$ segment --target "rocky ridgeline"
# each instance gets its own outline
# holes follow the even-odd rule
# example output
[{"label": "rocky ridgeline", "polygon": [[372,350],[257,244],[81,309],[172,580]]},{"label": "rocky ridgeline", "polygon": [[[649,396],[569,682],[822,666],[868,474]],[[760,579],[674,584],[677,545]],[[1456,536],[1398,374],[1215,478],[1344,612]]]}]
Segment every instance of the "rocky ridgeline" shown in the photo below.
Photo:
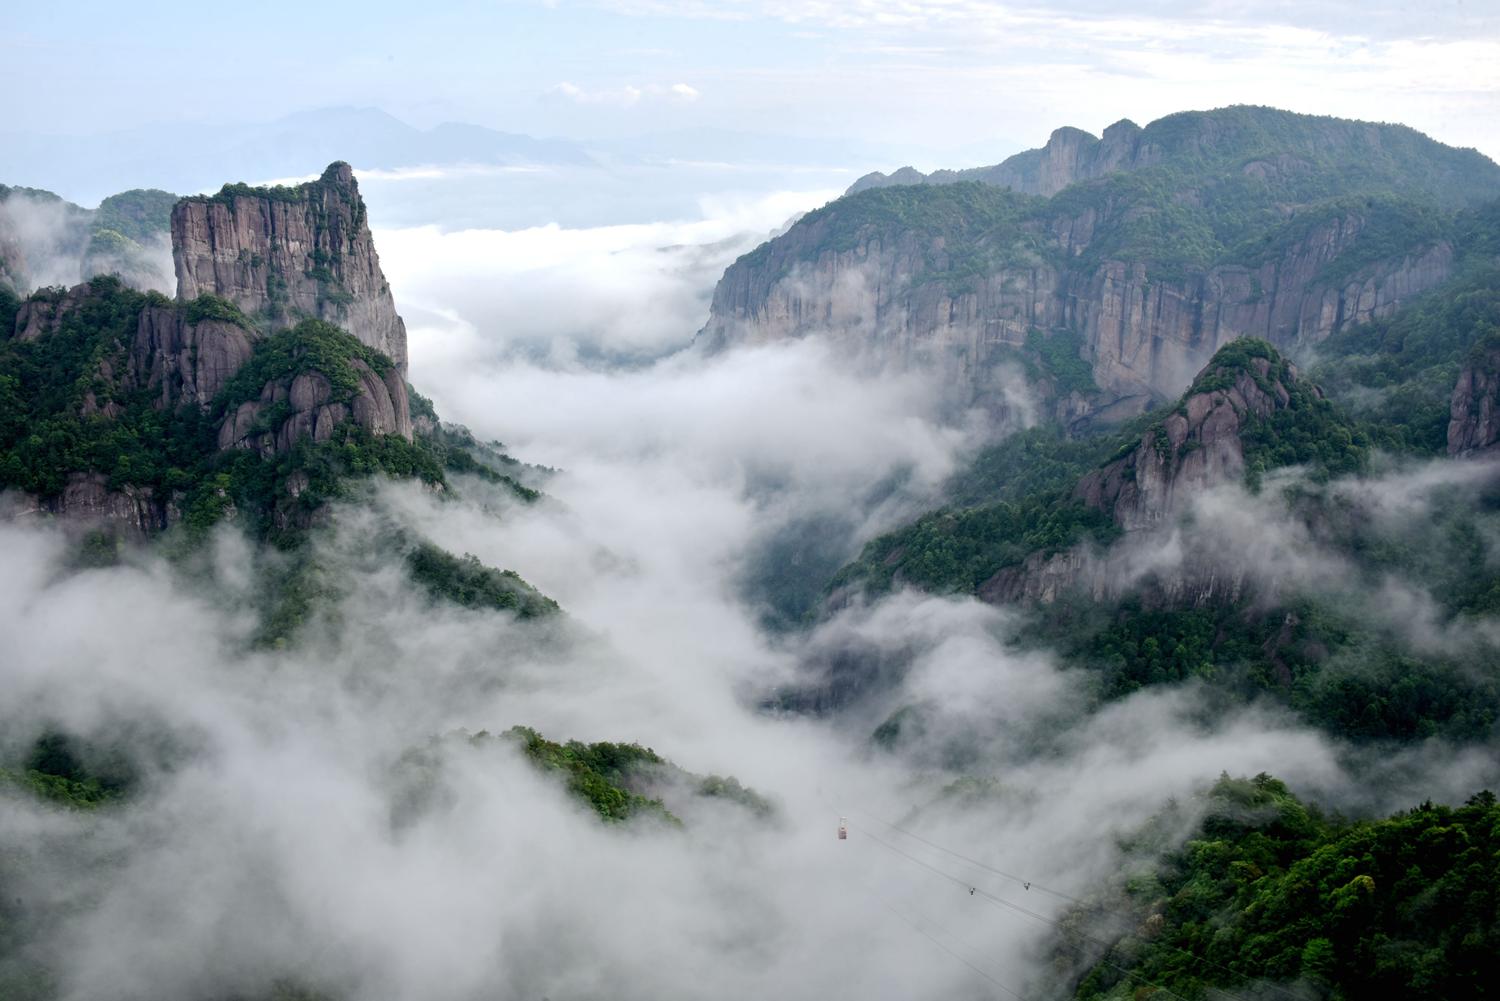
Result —
[{"label": "rocky ridgeline", "polygon": [[[862,179],[849,196],[805,217],[784,234],[733,264],[718,283],[700,340],[709,350],[821,334],[837,339],[843,353],[901,367],[937,368],[958,394],[984,400],[995,384],[994,372],[1033,336],[1076,335],[1097,388],[1086,400],[1052,398],[1055,416],[1066,422],[1085,416],[1117,420],[1177,395],[1220,346],[1242,336],[1260,337],[1285,350],[1306,348],[1352,325],[1382,317],[1453,275],[1456,247],[1446,238],[1418,231],[1395,238],[1379,198],[1331,202],[1292,226],[1300,206],[1278,202],[1274,190],[1345,191],[1329,157],[1342,157],[1340,171],[1399,146],[1406,158],[1387,170],[1406,193],[1446,206],[1500,194],[1500,170],[1473,151],[1452,150],[1400,127],[1295,116],[1258,108],[1164,118],[1146,129],[1119,122],[1098,139],[1075,129],[1058,130],[1045,148],[1018,155],[993,168],[925,175],[909,170]],[[1247,197],[1246,218],[1258,219],[1233,261],[1200,268],[1162,265],[1116,249],[1162,212],[1206,210],[1207,200]],[[998,207],[1000,195],[978,200],[950,186],[965,179],[1054,199],[1016,199],[1004,221],[971,226],[971,202]],[[1171,197],[1099,187],[1080,194],[1079,184],[1105,185],[1101,178],[1155,167],[1176,170]],[[869,189],[903,184],[948,185],[952,195],[918,193],[887,206]],[[1235,142],[1250,148],[1252,141],[1285,151],[1237,158]],[[1286,131],[1242,136],[1246,121]]]},{"label": "rocky ridgeline", "polygon": [[1123,119],[1106,129],[1100,139],[1079,128],[1065,127],[1055,130],[1044,147],[1019,153],[996,165],[966,170],[937,170],[927,175],[908,166],[887,175],[878,171],[862,176],[847,190],[850,194],[874,188],[903,185],[940,184],[971,180],[1007,187],[1026,194],[1050,196],[1072,184],[1117,171],[1138,169],[1161,162],[1164,150],[1142,137],[1143,129],[1127,119]]},{"label": "rocky ridgeline", "polygon": [[[363,206],[347,164],[333,164],[321,179],[297,189],[252,193],[237,188],[229,198],[183,200],[173,212],[174,251],[181,294],[177,302],[147,296],[128,336],[105,346],[78,408],[79,416],[112,419],[123,413],[121,401],[145,392],[158,411],[189,405],[218,420],[215,437],[219,450],[248,449],[268,459],[291,451],[300,440],[325,441],[346,421],[374,435],[414,436],[405,379],[405,333],[376,257]],[[69,518],[110,524],[149,535],[176,520],[175,501],[142,486],[113,489],[103,474],[74,472],[59,495],[27,500],[23,506]],[[330,373],[311,368],[278,369],[256,388],[233,399],[225,398],[231,383],[272,339],[302,337],[301,328],[277,333],[308,314],[341,316],[361,343],[379,353],[360,357],[362,348],[325,326],[305,335],[335,339],[332,357],[350,385],[337,388]],[[70,317],[96,297],[115,294],[91,281],[59,293],[35,294],[20,305],[11,337],[36,342],[58,333]],[[331,280],[307,273],[325,265]]]},{"label": "rocky ridgeline", "polygon": [[293,188],[252,188],[231,184],[215,195],[185,198],[172,211],[171,228],[178,297],[186,302],[206,292],[228,300],[270,330],[291,326],[306,316],[322,319],[348,331],[366,345],[388,356],[404,374],[407,366],[407,334],[379,262],[356,181],[348,163],[333,163],[319,179]]},{"label": "rocky ridgeline", "polygon": [[103,274],[115,274],[132,288],[168,292],[173,287],[168,242],[168,217],[176,196],[160,190],[135,189],[104,198],[97,209],[85,209],[45,190],[0,185],[0,287],[22,296],[40,286],[69,285]]},{"label": "rocky ridgeline", "polygon": [[[1075,126],[1055,129],[1045,146],[1015,154],[998,164],[961,170],[939,170],[925,174],[908,165],[889,175],[876,171],[857,179],[846,193],[890,186],[943,184],[972,181],[1008,188],[1022,193],[1049,197],[1074,184],[1122,172],[1132,172],[1184,160],[1211,160],[1227,149],[1264,147],[1267,139],[1283,148],[1274,153],[1242,157],[1236,166],[1247,177],[1263,179],[1279,174],[1311,171],[1318,159],[1336,155],[1378,162],[1403,145],[1430,159],[1426,181],[1435,191],[1463,184],[1472,168],[1486,160],[1474,150],[1451,150],[1408,127],[1327,117],[1294,115],[1269,108],[1239,106],[1204,112],[1184,112],[1170,115],[1143,128],[1126,118],[1107,127],[1099,138]],[[1489,180],[1489,198],[1500,193],[1500,182]]]}]

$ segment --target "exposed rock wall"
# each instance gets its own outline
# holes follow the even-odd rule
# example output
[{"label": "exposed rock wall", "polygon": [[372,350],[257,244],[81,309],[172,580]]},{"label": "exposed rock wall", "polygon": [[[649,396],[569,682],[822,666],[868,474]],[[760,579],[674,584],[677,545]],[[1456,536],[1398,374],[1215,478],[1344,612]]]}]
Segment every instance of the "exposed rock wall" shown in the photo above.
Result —
[{"label": "exposed rock wall", "polygon": [[151,389],[157,394],[156,405],[164,409],[184,404],[206,407],[229,380],[251,357],[255,339],[252,333],[234,323],[218,320],[206,320],[196,323],[187,322],[180,310],[172,307],[148,306],[142,311],[135,336],[129,349],[126,373],[127,387]]},{"label": "exposed rock wall", "polygon": [[1189,395],[1180,408],[1144,434],[1138,446],[1126,455],[1086,475],[1075,488],[1074,497],[1090,507],[1108,514],[1124,532],[1157,527],[1177,510],[1183,498],[1217,484],[1236,479],[1245,473],[1241,434],[1248,420],[1267,417],[1292,402],[1288,388],[1270,377],[1271,363],[1262,357],[1250,360],[1255,372],[1239,371],[1230,387]]},{"label": "exposed rock wall", "polygon": [[799,227],[729,267],[714,292],[710,316],[699,337],[709,350],[823,333],[840,341],[849,355],[903,367],[937,368],[961,391],[983,397],[995,362],[1024,342],[1028,331],[1078,330],[1101,395],[1093,407],[1113,419],[1144,410],[1153,400],[1176,396],[1221,345],[1242,336],[1261,337],[1285,350],[1315,343],[1348,326],[1389,314],[1410,298],[1444,281],[1452,272],[1453,248],[1443,241],[1373,264],[1344,279],[1323,280],[1324,269],[1357,241],[1364,221],[1355,213],[1327,221],[1256,267],[1227,266],[1181,280],[1162,280],[1143,265],[1110,260],[1087,268],[1069,263],[1089,245],[1097,220],[1092,212],[1055,220],[1045,235],[1063,253],[999,267],[954,289],[942,279],[952,259],[942,241],[912,231],[871,234],[847,250],[824,249],[829,218]]},{"label": "exposed rock wall", "polygon": [[131,538],[143,539],[162,531],[180,519],[181,513],[171,500],[160,496],[151,487],[127,486],[112,491],[104,474],[80,472],[70,476],[62,493],[54,497],[42,499],[30,496],[17,497],[15,505],[6,513],[12,516],[48,516],[64,520],[72,524],[107,529]]},{"label": "exposed rock wall", "polygon": [[350,332],[361,342],[389,356],[403,374],[407,366],[407,333],[380,265],[357,184],[347,163],[335,163],[317,180],[292,189],[253,189],[231,186],[216,196],[182,199],[172,213],[173,255],[180,299],[190,300],[206,292],[228,299],[272,330],[288,326],[305,317],[321,318]]},{"label": "exposed rock wall", "polygon": [[1447,449],[1449,455],[1458,456],[1494,451],[1500,442],[1500,347],[1492,344],[1483,348],[1467,361],[1461,370],[1451,397]]},{"label": "exposed rock wall", "polygon": [[351,400],[334,400],[332,383],[320,372],[304,372],[288,380],[268,382],[257,399],[243,403],[226,415],[218,433],[219,449],[242,448],[254,450],[265,458],[290,451],[304,436],[316,442],[329,440],[338,424],[352,418],[356,424],[374,434],[396,434],[411,441],[413,434],[405,382],[394,369],[383,378],[359,360],[350,361],[358,376],[359,388]]}]

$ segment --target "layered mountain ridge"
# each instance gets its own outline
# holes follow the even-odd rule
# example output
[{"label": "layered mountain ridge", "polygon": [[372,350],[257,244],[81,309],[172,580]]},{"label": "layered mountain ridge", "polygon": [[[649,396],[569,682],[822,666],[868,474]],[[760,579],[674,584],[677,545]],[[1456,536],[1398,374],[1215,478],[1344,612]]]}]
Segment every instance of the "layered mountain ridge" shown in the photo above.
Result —
[{"label": "layered mountain ridge", "polygon": [[1046,147],[983,170],[858,182],[848,195],[802,218],[788,232],[734,263],[719,284],[700,340],[709,350],[816,334],[828,335],[871,364],[940,370],[957,399],[997,403],[996,371],[1021,356],[1036,356],[1036,341],[1063,338],[1091,370],[1093,386],[1039,385],[1046,409],[1061,421],[1118,420],[1178,394],[1220,346],[1240,336],[1258,336],[1287,351],[1305,351],[1333,334],[1382,316],[1450,278],[1469,248],[1460,237],[1464,212],[1500,195],[1500,168],[1473,151],[1447,148],[1407,128],[1296,115],[1258,107],[1170,116],[1141,130],[1122,122],[1097,140],[1077,130],[1060,130]]},{"label": "layered mountain ridge", "polygon": [[46,190],[0,185],[0,287],[22,295],[41,285],[73,284],[100,274],[116,274],[134,288],[167,291],[172,283],[169,248],[169,216],[178,196],[157,189],[141,189],[122,192],[103,199],[97,209],[84,209]]}]

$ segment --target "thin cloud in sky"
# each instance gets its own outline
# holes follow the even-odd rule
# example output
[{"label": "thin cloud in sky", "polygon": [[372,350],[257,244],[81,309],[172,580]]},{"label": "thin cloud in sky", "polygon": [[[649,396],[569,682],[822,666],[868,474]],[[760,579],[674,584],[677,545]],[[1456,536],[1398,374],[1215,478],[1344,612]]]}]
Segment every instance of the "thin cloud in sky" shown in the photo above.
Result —
[{"label": "thin cloud in sky", "polygon": [[626,85],[615,88],[589,89],[564,80],[548,90],[546,96],[585,105],[604,105],[625,108],[636,106],[644,101],[663,101],[692,102],[698,100],[701,95],[698,89],[686,83],[634,85]]}]

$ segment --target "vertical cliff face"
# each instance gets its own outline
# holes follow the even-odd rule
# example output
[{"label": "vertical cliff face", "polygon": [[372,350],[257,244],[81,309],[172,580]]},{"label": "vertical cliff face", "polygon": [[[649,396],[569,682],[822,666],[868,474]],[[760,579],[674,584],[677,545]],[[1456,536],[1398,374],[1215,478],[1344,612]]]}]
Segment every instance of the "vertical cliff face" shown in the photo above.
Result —
[{"label": "vertical cliff face", "polygon": [[188,404],[206,409],[227,382],[251,357],[256,339],[253,333],[239,324],[225,320],[206,318],[195,321],[181,310],[170,306],[148,305],[142,312],[126,359],[124,389],[149,389],[159,410]]},{"label": "vertical cliff face", "polygon": [[861,179],[847,196],[807,215],[786,233],[731,265],[717,289],[701,339],[710,349],[821,333],[839,339],[847,353],[937,369],[953,381],[955,395],[982,394],[994,380],[991,368],[1028,340],[1066,330],[1100,391],[1087,401],[1094,417],[1121,418],[1179,393],[1219,347],[1242,336],[1262,338],[1285,350],[1301,350],[1353,325],[1383,317],[1452,276],[1466,238],[1461,215],[1500,195],[1500,167],[1473,151],[1445,147],[1407,128],[1239,107],[1169,116],[1143,128],[1122,120],[1097,138],[1074,128],[1055,131],[1046,145],[989,168],[924,175],[909,169]]},{"label": "vertical cliff face", "polygon": [[1451,397],[1450,420],[1447,436],[1448,455],[1456,456],[1494,452],[1500,443],[1500,344],[1492,338],[1475,350],[1461,370]]},{"label": "vertical cliff face", "polygon": [[378,259],[357,184],[348,163],[334,163],[318,180],[292,188],[254,188],[230,184],[215,196],[183,199],[172,212],[173,256],[180,300],[191,300],[206,292],[226,299],[272,330],[291,326],[303,318],[320,318],[350,332],[362,343],[390,357],[404,375],[407,364],[406,332]]},{"label": "vertical cliff face", "polygon": [[1261,337],[1286,350],[1311,345],[1354,324],[1385,316],[1419,293],[1442,283],[1452,272],[1454,249],[1446,240],[1420,244],[1339,276],[1330,266],[1358,246],[1366,221],[1358,210],[1328,219],[1254,266],[1225,264],[1195,275],[1162,279],[1145,263],[1106,259],[1093,264],[1081,260],[1100,221],[1094,209],[1026,224],[1020,232],[1038,251],[986,245],[984,270],[952,282],[958,255],[952,237],[915,230],[869,226],[868,235],[846,249],[830,245],[835,213],[800,224],[758,252],[733,263],[717,286],[701,340],[710,349],[821,334],[837,338],[851,356],[869,356],[885,364],[938,369],[959,392],[984,396],[993,366],[1026,341],[1028,332],[1077,331],[1100,393],[1091,406],[1112,418],[1138,413],[1155,400],[1176,396],[1221,346],[1243,336]]}]

